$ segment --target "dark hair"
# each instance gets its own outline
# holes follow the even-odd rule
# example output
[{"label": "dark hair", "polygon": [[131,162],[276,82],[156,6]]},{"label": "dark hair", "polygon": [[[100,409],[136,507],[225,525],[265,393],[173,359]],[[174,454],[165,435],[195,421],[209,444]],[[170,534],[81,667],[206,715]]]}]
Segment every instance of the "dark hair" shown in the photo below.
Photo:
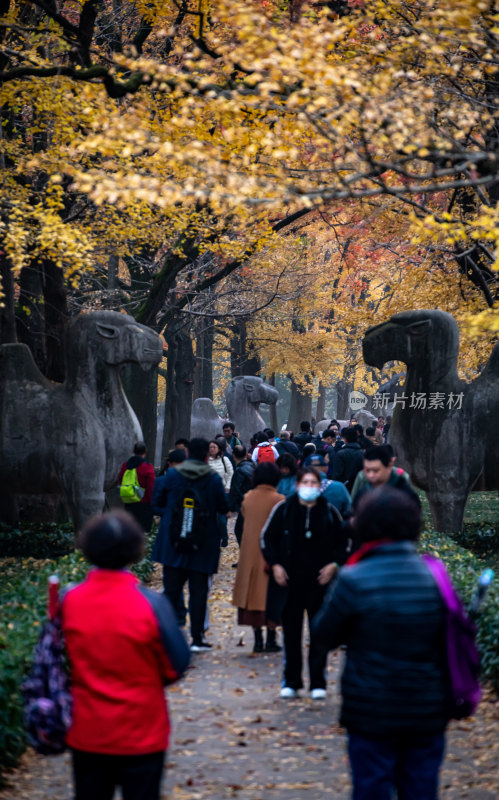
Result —
[{"label": "dark hair", "polygon": [[259,431],[254,434],[254,438],[255,438],[257,443],[259,444],[263,442],[267,441],[267,435],[263,432],[265,431]]},{"label": "dark hair", "polygon": [[352,426],[361,436],[363,433],[363,427],[361,424],[357,423],[353,426]]},{"label": "dark hair", "polygon": [[368,427],[365,432],[367,437],[371,437],[375,435],[375,428],[373,427]]},{"label": "dark hair", "polygon": [[387,415],[386,420],[387,423],[391,423],[392,419],[392,416],[391,415]]},{"label": "dark hair", "polygon": [[335,425],[339,428],[340,427],[338,421],[334,418],[330,421],[329,426],[329,427],[333,427],[331,426]]},{"label": "dark hair", "polygon": [[222,454],[226,451],[227,447],[228,446],[227,441],[223,435],[224,434],[221,434],[216,436],[214,441],[218,443],[222,452]]},{"label": "dark hair", "polygon": [[385,486],[366,493],[360,500],[353,524],[356,537],[363,542],[380,539],[407,540],[414,540],[418,537],[421,526],[421,510],[413,498],[406,492],[390,487]]},{"label": "dark hair", "polygon": [[342,428],[341,433],[341,437],[346,440],[346,443],[352,444],[358,442],[358,434],[355,427],[351,426]]},{"label": "dark hair", "polygon": [[147,448],[144,442],[137,442],[134,446],[133,453],[138,456],[143,456],[146,452]]},{"label": "dark hair", "polygon": [[322,439],[325,439],[329,437],[336,439],[336,435],[334,431],[328,428],[329,429],[324,430],[322,434]]},{"label": "dark hair", "polygon": [[208,455],[209,451],[209,443],[206,439],[202,438],[194,438],[189,441],[188,446],[189,454],[191,458],[196,460],[205,461]]},{"label": "dark hair", "polygon": [[247,451],[246,447],[242,444],[239,444],[234,446],[233,451],[233,456],[238,459],[244,459],[247,453]]},{"label": "dark hair", "polygon": [[270,439],[275,437],[275,432],[270,428],[265,428],[264,431],[268,438],[269,439]]},{"label": "dark hair", "polygon": [[307,466],[302,468],[298,470],[297,475],[297,484],[303,479],[306,474],[312,474],[317,480],[321,485],[322,481],[322,475],[316,468],[311,466]]},{"label": "dark hair", "polygon": [[276,487],[282,477],[281,473],[275,463],[269,462],[264,462],[257,465],[254,471],[252,483],[254,488],[262,484],[270,485]]},{"label": "dark hair", "polygon": [[306,444],[305,444],[303,448],[302,455],[303,460],[307,457],[315,453],[316,451],[316,445],[310,442]]},{"label": "dark hair", "polygon": [[394,451],[393,447],[392,445],[388,443],[384,443],[382,446],[384,447],[389,454],[390,458],[393,458],[395,454]]},{"label": "dark hair", "polygon": [[182,448],[177,448],[172,450],[168,453],[167,460],[170,464],[173,463],[182,463],[186,458],[185,450]]},{"label": "dark hair", "polygon": [[185,450],[182,448],[177,448],[170,451],[167,457],[164,462],[163,466],[159,474],[160,477],[165,474],[170,466],[170,465],[182,463],[186,458]]},{"label": "dark hair", "polygon": [[290,475],[296,475],[298,467],[297,461],[295,457],[290,453],[284,452],[277,458],[276,463],[279,468],[283,467],[287,467],[290,471]]},{"label": "dark hair", "polygon": [[189,449],[189,441],[186,437],[181,437],[175,441],[175,447],[176,449],[178,445],[183,445]]},{"label": "dark hair", "polygon": [[144,533],[138,523],[131,515],[124,511],[118,510],[93,516],[84,527],[79,537],[78,542],[87,560],[95,566],[108,569],[121,569],[135,562],[140,561],[143,556],[145,538]]},{"label": "dark hair", "polygon": [[306,421],[302,421],[300,424],[300,430],[304,432],[309,432],[311,427],[311,426],[310,422]]},{"label": "dark hair", "polygon": [[219,452],[217,456],[214,458],[223,457],[223,450],[221,444],[215,439],[213,439],[209,441],[209,445],[214,444],[216,444],[219,450]]},{"label": "dark hair", "polygon": [[229,421],[225,421],[223,425],[223,429],[228,428],[230,428],[232,431],[233,433],[235,430],[235,424]]},{"label": "dark hair", "polygon": [[380,460],[385,467],[389,466],[391,460],[391,456],[384,445],[377,445],[379,446],[368,447],[364,454],[364,460],[369,461]]}]

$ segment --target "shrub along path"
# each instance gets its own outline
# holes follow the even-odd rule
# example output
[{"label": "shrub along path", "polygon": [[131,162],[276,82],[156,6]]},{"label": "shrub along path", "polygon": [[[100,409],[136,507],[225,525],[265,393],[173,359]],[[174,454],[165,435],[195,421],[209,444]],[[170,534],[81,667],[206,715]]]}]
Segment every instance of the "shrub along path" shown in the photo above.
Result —
[{"label": "shrub along path", "polygon": [[[186,680],[168,691],[173,728],[172,742],[162,796],[171,800],[321,800],[325,797],[347,800],[350,790],[345,735],[336,723],[339,703],[338,682],[341,654],[330,654],[328,677],[329,694],[325,702],[311,702],[307,696],[295,701],[283,701],[278,698],[282,654],[253,655],[251,630],[235,625],[235,611],[230,604],[234,571],[229,565],[238,558],[236,545],[231,544],[224,552],[221,571],[215,581],[211,596],[211,629],[209,637],[215,645],[213,652],[194,655]],[[441,778],[441,800],[495,800],[499,795],[499,738],[497,734],[497,700],[489,693],[474,720],[451,724],[448,740],[448,752]],[[70,760],[67,755],[48,759],[29,752],[22,759],[20,768],[8,777],[8,786],[0,795],[0,800],[67,800],[72,798]],[[161,588],[157,575],[154,583]]]}]

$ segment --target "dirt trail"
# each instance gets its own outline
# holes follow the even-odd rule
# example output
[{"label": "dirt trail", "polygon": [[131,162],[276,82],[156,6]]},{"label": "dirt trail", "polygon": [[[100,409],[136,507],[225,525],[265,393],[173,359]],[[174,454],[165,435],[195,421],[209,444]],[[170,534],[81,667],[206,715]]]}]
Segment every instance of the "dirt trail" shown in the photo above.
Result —
[{"label": "dirt trail", "polygon": [[[300,700],[284,701],[278,697],[282,664],[282,654],[252,655],[252,630],[236,626],[236,614],[230,603],[234,571],[230,566],[237,558],[237,548],[232,543],[223,553],[221,572],[215,580],[210,599],[211,629],[208,636],[215,646],[212,652],[196,654],[185,681],[167,691],[173,727],[172,739],[162,797],[169,800],[321,800],[326,797],[341,800],[349,798],[350,784],[344,734],[337,724],[339,698],[338,677],[342,655],[330,654],[328,670],[328,696],[325,702],[313,702],[306,695]],[[499,795],[499,743],[497,720],[497,702],[490,696],[483,702],[476,719],[452,725],[448,737],[448,751],[441,779],[441,800],[495,800]],[[0,800],[72,800],[70,760],[68,755],[53,758],[41,757],[28,751],[17,770],[10,777],[8,786],[0,795]]]}]

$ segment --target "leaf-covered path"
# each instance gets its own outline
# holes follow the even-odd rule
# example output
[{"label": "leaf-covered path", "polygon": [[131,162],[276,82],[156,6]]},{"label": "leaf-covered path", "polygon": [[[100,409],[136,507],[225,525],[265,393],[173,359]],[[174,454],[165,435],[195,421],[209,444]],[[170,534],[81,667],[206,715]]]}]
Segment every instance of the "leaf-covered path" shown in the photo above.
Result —
[{"label": "leaf-covered path", "polygon": [[[282,701],[279,696],[282,654],[253,655],[251,629],[236,626],[235,611],[230,603],[234,573],[231,563],[237,559],[237,546],[231,545],[224,551],[221,571],[215,580],[211,595],[211,629],[209,636],[215,646],[213,652],[194,655],[186,680],[168,691],[173,733],[162,797],[172,800],[320,800],[330,797],[336,800],[347,800],[350,793],[349,773],[345,750],[345,735],[337,724],[339,698],[337,684],[341,654],[330,654],[328,674],[328,699],[324,702],[312,702],[306,694],[297,701]],[[441,779],[441,800],[495,800],[499,795],[499,743],[497,720],[497,702],[489,695],[474,720],[452,725],[448,740],[448,751]],[[0,794],[0,800],[72,800],[70,757],[43,758],[28,752],[23,759],[20,769],[10,776],[8,788]]]}]

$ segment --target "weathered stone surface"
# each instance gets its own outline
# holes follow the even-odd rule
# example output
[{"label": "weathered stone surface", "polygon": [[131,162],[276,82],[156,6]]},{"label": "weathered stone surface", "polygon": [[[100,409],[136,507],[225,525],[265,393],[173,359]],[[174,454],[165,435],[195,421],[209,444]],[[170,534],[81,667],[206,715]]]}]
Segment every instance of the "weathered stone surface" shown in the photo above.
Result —
[{"label": "weathered stone surface", "polygon": [[192,407],[191,424],[191,438],[199,437],[210,440],[223,433],[223,424],[224,420],[219,416],[211,399],[207,398],[197,398],[194,402]]},{"label": "weathered stone surface", "polygon": [[264,382],[261,377],[249,376],[238,376],[231,380],[226,391],[226,402],[230,419],[234,423],[242,442],[247,446],[253,434],[267,426],[258,411],[260,403],[272,405],[278,401],[279,394],[276,388]]},{"label": "weathered stone surface", "polygon": [[66,363],[66,381],[62,384],[51,383],[38,370],[28,348],[21,344],[7,344],[0,347],[0,519],[12,515],[15,493],[64,494],[77,531],[91,514],[103,510],[104,492],[116,482],[120,466],[132,450],[134,442],[143,438],[140,426],[124,394],[120,377],[121,364],[135,362],[147,369],[161,360],[162,350],[160,339],[152,330],[135,322],[131,317],[116,312],[100,311],[80,314],[68,325],[65,351]]},{"label": "weathered stone surface", "polygon": [[[488,363],[478,378],[468,384],[458,378],[457,367],[459,336],[457,324],[451,315],[438,310],[421,310],[396,314],[387,321],[368,330],[363,341],[364,358],[367,364],[381,368],[386,361],[398,360],[408,365],[404,390],[407,400],[404,409],[399,405],[394,409],[390,440],[396,450],[399,464],[409,472],[415,484],[426,491],[436,529],[453,532],[460,530],[468,493],[482,475],[484,488],[490,489],[499,488],[499,343],[495,346]],[[426,395],[426,408],[410,408],[412,393]],[[444,398],[444,407],[429,408],[429,400],[437,392]],[[449,397],[455,398],[462,393],[462,407],[449,407]]]}]

